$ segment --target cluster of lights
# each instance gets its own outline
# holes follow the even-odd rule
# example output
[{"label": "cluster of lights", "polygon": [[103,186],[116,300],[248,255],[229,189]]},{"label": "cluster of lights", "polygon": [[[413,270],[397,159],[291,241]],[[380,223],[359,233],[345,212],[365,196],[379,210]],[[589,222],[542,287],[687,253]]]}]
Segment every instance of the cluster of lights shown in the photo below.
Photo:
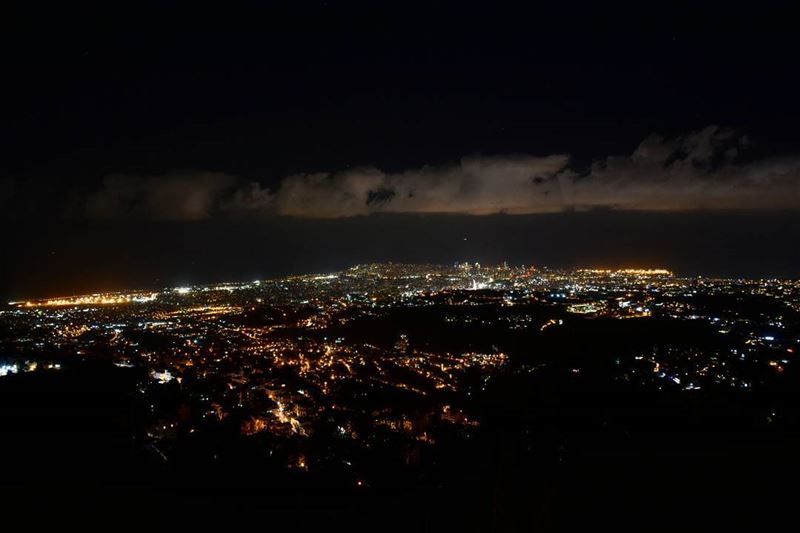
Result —
[{"label": "cluster of lights", "polygon": [[[788,306],[800,306],[800,283],[790,280],[717,280],[706,278],[674,278],[669,269],[559,270],[498,267],[375,264],[357,267],[335,274],[298,276],[274,280],[165,288],[159,292],[109,293],[12,303],[14,310],[0,310],[1,320],[16,321],[31,332],[19,345],[38,353],[50,347],[81,356],[109,348],[118,367],[145,367],[150,379],[139,388],[143,395],[173,383],[198,396],[204,408],[199,415],[213,425],[232,413],[244,413],[240,433],[296,439],[313,436],[333,414],[337,439],[400,438],[435,444],[438,435],[394,404],[366,412],[358,405],[362,396],[387,392],[412,395],[439,414],[438,420],[464,431],[479,426],[479,419],[441,401],[485,387],[510,358],[497,347],[485,352],[444,352],[403,335],[392,345],[370,344],[339,331],[339,327],[356,320],[390,317],[393,310],[441,305],[443,322],[465,328],[494,327],[534,332],[558,328],[573,321],[601,317],[617,319],[656,316],[690,320],[708,319],[721,333],[731,333],[734,319],[707,315],[693,301],[694,295],[740,291],[779,298]],[[617,378],[690,390],[722,383],[745,389],[751,384],[719,353],[647,350]],[[783,372],[797,341],[779,333],[787,317],[775,315],[764,326],[749,331],[742,358],[770,350],[764,365],[771,374]],[[155,416],[152,439],[174,439],[174,427],[184,422],[170,421],[172,410]],[[288,466],[304,470],[317,464],[314,456],[288,455]],[[23,363],[0,364],[0,377],[28,371]],[[515,305],[519,308],[491,314],[482,310]],[[157,300],[154,305],[121,305]],[[157,394],[151,408],[159,414]],[[745,325],[740,316],[735,324]]]},{"label": "cluster of lights", "polygon": [[54,298],[43,300],[39,300],[19,302],[9,302],[9,305],[28,308],[45,307],[95,306],[96,305],[118,305],[132,303],[143,303],[155,301],[158,293],[150,293],[148,294],[117,294],[113,295],[105,294],[100,294],[70,297]]},{"label": "cluster of lights", "polygon": [[618,275],[649,276],[673,276],[673,274],[670,270],[664,269],[640,269],[629,268],[625,269],[585,269],[579,270],[579,272],[593,274]]}]

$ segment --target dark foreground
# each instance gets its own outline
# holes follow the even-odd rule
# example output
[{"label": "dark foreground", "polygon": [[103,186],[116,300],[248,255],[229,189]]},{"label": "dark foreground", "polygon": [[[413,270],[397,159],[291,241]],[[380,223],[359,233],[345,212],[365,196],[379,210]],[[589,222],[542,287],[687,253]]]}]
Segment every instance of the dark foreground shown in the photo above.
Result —
[{"label": "dark foreground", "polygon": [[[214,443],[221,452],[215,460],[188,456],[178,464],[162,462],[137,442],[136,371],[99,363],[79,363],[57,373],[8,376],[0,386],[0,422],[2,429],[2,501],[6,520],[108,529],[123,526],[158,527],[240,527],[268,529],[287,526],[383,530],[569,530],[607,528],[644,531],[699,528],[749,530],[775,529],[791,517],[800,464],[796,451],[800,442],[791,408],[779,423],[761,416],[773,398],[681,397],[606,385],[590,376],[567,377],[554,371],[533,377],[510,373],[498,380],[481,401],[484,423],[474,440],[454,446],[437,446],[437,456],[421,459],[430,471],[421,477],[390,471],[363,487],[349,485],[324,472],[290,472],[237,441]],[[791,400],[789,393],[780,392],[783,403]]]}]

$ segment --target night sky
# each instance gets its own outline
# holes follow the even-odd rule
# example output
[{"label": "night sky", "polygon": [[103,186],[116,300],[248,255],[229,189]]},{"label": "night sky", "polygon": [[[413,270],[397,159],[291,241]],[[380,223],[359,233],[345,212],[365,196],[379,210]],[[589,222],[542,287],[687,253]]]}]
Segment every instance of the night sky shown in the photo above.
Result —
[{"label": "night sky", "polygon": [[558,266],[659,266],[685,274],[776,276],[800,276],[800,149],[796,19],[790,11],[761,2],[748,7],[659,1],[639,8],[559,3],[560,8],[470,3],[269,3],[137,2],[126,6],[59,7],[31,3],[3,18],[0,96],[0,222],[3,226],[0,296],[11,298],[266,277],[339,268],[366,261],[439,262],[470,260]]}]

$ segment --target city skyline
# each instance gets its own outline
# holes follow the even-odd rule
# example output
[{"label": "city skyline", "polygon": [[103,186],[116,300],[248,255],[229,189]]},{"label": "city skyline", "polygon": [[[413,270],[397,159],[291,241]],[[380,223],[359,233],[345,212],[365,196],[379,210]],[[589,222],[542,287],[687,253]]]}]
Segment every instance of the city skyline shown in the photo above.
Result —
[{"label": "city skyline", "polygon": [[666,276],[680,280],[706,279],[711,281],[734,280],[741,282],[765,282],[784,281],[793,282],[800,278],[795,278],[776,276],[759,278],[692,275],[680,275],[668,269],[655,265],[642,265],[635,267],[610,267],[599,265],[593,265],[574,268],[551,268],[546,265],[509,264],[506,260],[499,264],[485,264],[475,261],[458,261],[449,265],[430,263],[421,264],[388,262],[352,265],[341,271],[295,273],[290,275],[244,281],[238,280],[215,280],[205,283],[179,286],[145,287],[130,287],[119,290],[89,293],[48,295],[47,297],[7,301],[7,305],[17,307],[55,307],[111,305],[152,302],[159,294],[173,291],[179,294],[185,294],[194,290],[238,289],[242,287],[253,287],[264,283],[307,278],[334,278],[347,271],[379,267],[410,268],[417,269],[432,268],[437,269],[474,267],[479,273],[481,268],[486,272],[496,271],[500,272],[513,271],[542,276],[560,275],[565,276],[574,275],[593,274],[624,277],[629,275],[650,276]]}]

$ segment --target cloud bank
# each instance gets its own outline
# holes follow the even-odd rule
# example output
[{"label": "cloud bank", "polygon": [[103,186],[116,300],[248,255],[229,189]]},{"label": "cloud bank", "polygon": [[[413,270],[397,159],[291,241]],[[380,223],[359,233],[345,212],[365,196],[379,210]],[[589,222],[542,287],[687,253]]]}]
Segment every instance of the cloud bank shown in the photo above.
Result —
[{"label": "cloud bank", "polygon": [[[313,218],[339,218],[377,213],[528,214],[604,208],[624,210],[775,209],[800,209],[800,157],[769,158],[747,161],[748,138],[728,129],[712,126],[673,139],[651,134],[630,155],[605,157],[583,170],[572,167],[568,154],[555,154],[541,157],[522,155],[465,158],[452,165],[411,169],[392,173],[369,167],[338,172],[297,174],[284,177],[275,188],[219,172],[175,173],[158,176],[108,175],[95,189],[81,195],[68,210],[74,215],[93,218],[133,218],[195,220],[218,216],[262,215]],[[14,183],[3,183],[0,192],[7,202],[13,201]]]}]

